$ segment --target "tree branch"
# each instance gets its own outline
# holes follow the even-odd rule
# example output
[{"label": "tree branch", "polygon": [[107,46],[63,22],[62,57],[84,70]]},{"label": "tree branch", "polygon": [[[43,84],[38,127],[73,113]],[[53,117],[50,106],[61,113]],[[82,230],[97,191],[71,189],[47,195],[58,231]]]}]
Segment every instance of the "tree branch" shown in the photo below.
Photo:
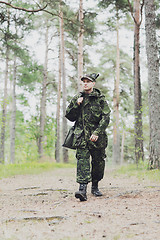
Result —
[{"label": "tree branch", "polygon": [[1,4],[4,4],[18,10],[29,12],[33,12],[31,13],[42,11],[47,7],[47,4],[42,8],[34,10],[30,10],[25,8],[19,7],[17,7],[11,4],[4,1],[0,1]]},{"label": "tree branch", "polygon": [[[60,18],[62,17],[58,14],[54,13],[53,13],[47,10],[42,10],[45,12],[53,16],[56,16]],[[71,23],[76,25],[79,26],[74,20],[66,18],[67,17],[63,17],[63,19],[67,20],[68,22],[72,22]]]},{"label": "tree branch", "polygon": [[[0,4],[4,4],[12,8],[23,11],[33,13],[41,11],[43,11],[53,16],[56,16],[60,18],[60,15],[55,13],[53,13],[45,9],[46,8],[48,4],[46,4],[43,8],[35,9],[37,10],[32,10],[20,7],[18,7],[4,1],[0,1]],[[78,25],[74,20],[70,19],[64,17],[64,19],[68,21],[69,22],[78,26]]]},{"label": "tree branch", "polygon": [[52,82],[47,82],[46,85],[46,87],[51,84],[55,84],[55,81],[50,81]]},{"label": "tree branch", "polygon": [[140,11],[141,15],[141,19],[139,23],[137,22],[134,16],[133,9],[132,4],[131,6],[130,0],[127,0],[129,5],[130,11],[133,19],[135,23],[136,24],[140,26],[142,22],[142,16],[143,12],[144,0],[142,2]]},{"label": "tree branch", "polygon": [[130,11],[133,19],[135,23],[136,25],[137,23],[133,13],[133,8],[130,2],[130,0],[127,0],[129,5]]},{"label": "tree branch", "polygon": [[139,24],[141,25],[142,21],[143,10],[144,4],[144,0],[143,0],[141,6],[140,13],[141,11],[141,20]]}]

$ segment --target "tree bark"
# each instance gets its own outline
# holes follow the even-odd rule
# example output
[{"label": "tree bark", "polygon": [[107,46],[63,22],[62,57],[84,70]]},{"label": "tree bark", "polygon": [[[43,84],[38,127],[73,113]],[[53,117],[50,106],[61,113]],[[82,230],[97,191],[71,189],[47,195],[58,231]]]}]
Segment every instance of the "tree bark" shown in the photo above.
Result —
[{"label": "tree bark", "polygon": [[11,120],[11,124],[10,141],[10,163],[15,163],[15,142],[16,126],[16,80],[17,70],[16,55],[14,58],[14,64],[13,81],[12,98],[12,109]]},{"label": "tree bark", "polygon": [[[62,137],[63,135],[63,143],[67,133],[67,119],[65,118],[66,110],[67,93],[66,90],[66,80],[65,63],[65,50],[64,37],[63,18],[63,13],[61,9],[60,10],[60,28],[61,44],[61,61],[62,77],[62,87],[63,97],[62,95],[63,101],[63,129],[62,133],[63,131]],[[63,162],[67,163],[68,161],[68,150],[65,148],[63,148]]]},{"label": "tree bark", "polygon": [[[4,89],[3,103],[2,110],[2,119],[1,130],[1,134],[0,151],[0,163],[3,163],[5,160],[5,155],[4,157],[5,151],[5,136],[6,120],[7,103],[7,97],[8,93],[7,92],[8,79],[8,75],[9,59],[9,50],[8,39],[6,36],[6,53],[5,72]],[[8,16],[7,27],[7,31],[9,34],[10,22],[10,14],[8,9]]]},{"label": "tree bark", "polygon": [[137,166],[140,160],[144,160],[143,140],[142,120],[142,109],[141,90],[140,71],[140,63],[139,59],[140,51],[140,0],[135,0],[134,3],[134,16],[135,20],[134,37],[134,109],[135,121],[134,125],[135,129],[135,156]]},{"label": "tree bark", "polygon": [[46,20],[46,25],[45,42],[45,55],[44,70],[44,74],[42,86],[41,107],[40,105],[40,130],[39,143],[38,150],[40,159],[43,155],[43,150],[44,132],[45,125],[46,111],[46,91],[47,87],[48,73],[48,53],[49,49],[48,40],[48,28],[49,30],[48,24],[48,20]]},{"label": "tree bark", "polygon": [[56,162],[60,162],[60,108],[61,92],[61,76],[62,78],[61,69],[61,48],[59,48],[59,76],[58,87],[57,100],[57,104],[56,119],[56,135],[55,150],[55,156]]},{"label": "tree bark", "polygon": [[146,41],[146,47],[148,66],[148,80],[149,92],[148,91],[149,98],[149,113],[150,135],[150,140],[149,147],[150,151],[149,160],[149,165],[150,169],[156,168],[160,168],[160,90],[159,69],[158,47],[157,45],[156,32],[155,17],[156,19],[155,10],[155,1],[153,0],[145,0],[145,19]]},{"label": "tree bark", "polygon": [[117,15],[117,29],[116,27],[117,35],[117,48],[116,65],[116,77],[114,89],[114,95],[113,99],[114,105],[114,112],[113,116],[114,120],[113,131],[113,161],[115,164],[119,164],[120,162],[120,140],[119,123],[119,92],[120,74],[120,59],[119,42],[119,25],[118,12]]},{"label": "tree bark", "polygon": [[125,135],[125,131],[123,130],[122,138],[121,149],[121,162],[120,160],[121,166],[123,164],[124,160],[124,149]]},{"label": "tree bark", "polygon": [[79,28],[78,45],[78,80],[77,84],[78,86],[78,90],[80,91],[82,90],[82,86],[81,79],[83,75],[83,34],[84,30],[83,13],[83,0],[80,0],[79,5]]}]

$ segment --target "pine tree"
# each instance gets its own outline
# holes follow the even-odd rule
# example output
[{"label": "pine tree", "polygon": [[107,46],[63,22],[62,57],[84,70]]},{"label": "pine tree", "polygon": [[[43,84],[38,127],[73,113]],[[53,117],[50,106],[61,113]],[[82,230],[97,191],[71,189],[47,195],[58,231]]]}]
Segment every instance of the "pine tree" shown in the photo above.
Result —
[{"label": "pine tree", "polygon": [[150,128],[150,138],[149,149],[150,153],[149,158],[149,169],[158,168],[160,169],[160,90],[159,69],[159,64],[158,51],[156,33],[156,23],[155,4],[155,0],[145,0],[145,19],[146,39],[146,48],[148,64],[148,77],[149,93],[148,91],[149,99],[149,114],[150,124],[149,122]]},{"label": "pine tree", "polygon": [[11,26],[10,19],[10,12],[8,8],[7,11],[7,26],[5,31],[4,29],[4,45],[6,50],[5,55],[5,71],[4,88],[3,104],[2,109],[2,117],[1,130],[1,134],[0,151],[0,163],[4,163],[5,157],[5,137],[6,123],[7,105],[7,98],[8,92],[7,94],[8,77],[9,59],[10,48],[9,45],[10,37],[12,38],[11,34],[10,33],[10,24]]}]

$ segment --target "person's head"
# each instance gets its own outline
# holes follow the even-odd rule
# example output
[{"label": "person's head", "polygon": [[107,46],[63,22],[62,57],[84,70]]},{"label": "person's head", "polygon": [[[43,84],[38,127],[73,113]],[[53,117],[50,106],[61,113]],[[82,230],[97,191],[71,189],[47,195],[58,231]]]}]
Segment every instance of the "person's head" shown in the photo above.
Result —
[{"label": "person's head", "polygon": [[91,93],[93,90],[96,80],[99,75],[100,74],[91,73],[93,74],[88,75],[84,75],[81,79],[82,83],[83,82],[82,86],[83,84],[83,90],[87,93]]}]

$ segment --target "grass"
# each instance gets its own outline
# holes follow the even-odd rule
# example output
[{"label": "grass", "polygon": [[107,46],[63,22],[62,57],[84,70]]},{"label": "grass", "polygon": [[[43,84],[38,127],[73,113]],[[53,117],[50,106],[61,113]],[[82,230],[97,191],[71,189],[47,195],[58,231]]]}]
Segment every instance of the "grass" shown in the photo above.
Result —
[{"label": "grass", "polygon": [[14,164],[10,164],[4,165],[0,164],[0,179],[3,178],[5,178],[17,175],[34,174],[38,174],[45,171],[49,171],[58,168],[70,168],[75,166],[74,164],[66,163],[58,163],[52,162],[54,163],[48,162],[41,163],[35,162],[29,162],[31,163]]},{"label": "grass", "polygon": [[160,170],[156,169],[152,170],[148,170],[147,167],[148,167],[146,163],[144,162],[139,164],[138,169],[136,164],[132,164],[121,166],[123,167],[118,168],[118,170],[116,170],[116,173],[120,174],[124,174],[130,177],[131,176],[136,176],[139,180],[148,179],[153,181],[160,182]]},{"label": "grass", "polygon": [[[14,164],[10,164],[4,165],[0,164],[0,179],[9,177],[17,175],[33,174],[37,174],[41,173],[45,171],[49,171],[58,168],[70,168],[75,167],[75,163],[66,163],[46,162],[41,163],[35,162],[28,162],[30,163]],[[140,163],[138,169],[136,165],[137,164],[130,164],[122,166],[117,169],[113,172],[117,175],[118,174],[122,175],[123,174],[128,176],[128,177],[132,176],[136,176],[139,180],[148,179],[153,181],[160,182],[160,170],[156,169],[157,170],[147,170],[147,164],[143,162],[144,163]]]}]

